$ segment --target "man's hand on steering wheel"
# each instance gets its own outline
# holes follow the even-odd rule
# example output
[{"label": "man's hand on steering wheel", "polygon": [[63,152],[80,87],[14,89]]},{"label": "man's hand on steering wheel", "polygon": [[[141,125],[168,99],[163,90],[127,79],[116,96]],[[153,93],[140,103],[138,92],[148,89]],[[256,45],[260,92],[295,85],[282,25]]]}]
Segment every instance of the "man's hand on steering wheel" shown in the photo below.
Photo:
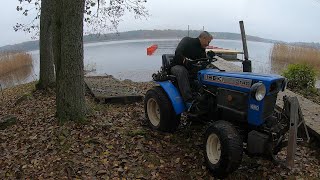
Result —
[{"label": "man's hand on steering wheel", "polygon": [[207,57],[203,58],[200,58],[196,59],[192,60],[194,59],[185,58],[184,61],[185,62],[198,63],[196,62],[207,61],[211,59]]},{"label": "man's hand on steering wheel", "polygon": [[216,56],[215,52],[214,52],[211,50],[207,52],[207,57],[211,59],[215,58],[213,57]]},{"label": "man's hand on steering wheel", "polygon": [[194,63],[197,63],[191,59],[185,57],[183,61],[184,66],[188,68],[191,68]]}]

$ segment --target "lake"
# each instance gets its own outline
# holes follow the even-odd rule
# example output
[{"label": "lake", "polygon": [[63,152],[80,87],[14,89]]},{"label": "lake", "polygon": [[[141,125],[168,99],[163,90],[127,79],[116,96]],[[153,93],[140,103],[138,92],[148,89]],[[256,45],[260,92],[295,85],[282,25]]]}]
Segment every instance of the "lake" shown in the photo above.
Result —
[{"label": "lake", "polygon": [[[165,53],[174,53],[175,48],[178,43],[178,40],[143,40],[139,41],[125,41],[113,43],[96,43],[85,45],[85,64],[91,64],[96,63],[96,72],[89,75],[110,74],[121,79],[130,79],[134,81],[150,81],[152,73],[158,71],[161,65],[161,55]],[[249,42],[248,45],[251,57],[258,60],[253,62],[253,71],[269,73],[271,68],[269,57],[270,51],[273,45],[274,44],[251,42]],[[215,40],[210,45],[218,46],[219,47],[233,49],[242,51],[242,43],[239,41],[219,40]],[[146,49],[153,44],[159,44],[159,49],[153,56],[147,56]]]},{"label": "lake", "polygon": [[[123,41],[103,42],[84,44],[84,61],[85,69],[91,70],[94,69],[96,70],[87,74],[90,75],[102,75],[109,74],[119,79],[129,79],[135,81],[148,81],[152,80],[151,75],[160,69],[161,63],[161,55],[165,53],[174,53],[174,49],[180,40],[176,39],[166,39],[156,40],[147,39],[145,40],[129,40]],[[262,73],[272,73],[272,67],[270,58],[270,54],[273,44],[269,43],[253,42],[249,41],[248,44],[249,57],[252,61],[253,72]],[[1,78],[0,81],[3,87],[8,87],[37,80],[39,76],[39,51],[31,51],[33,59],[33,66],[28,70],[24,70],[30,74],[21,73],[15,76],[14,73],[5,79]],[[235,50],[242,51],[242,42],[234,40],[213,40],[210,45]],[[150,56],[147,55],[146,48],[153,44],[159,44],[159,50],[156,51],[154,55]],[[238,55],[238,59],[243,59],[242,55]],[[241,65],[240,61],[233,63]]]}]

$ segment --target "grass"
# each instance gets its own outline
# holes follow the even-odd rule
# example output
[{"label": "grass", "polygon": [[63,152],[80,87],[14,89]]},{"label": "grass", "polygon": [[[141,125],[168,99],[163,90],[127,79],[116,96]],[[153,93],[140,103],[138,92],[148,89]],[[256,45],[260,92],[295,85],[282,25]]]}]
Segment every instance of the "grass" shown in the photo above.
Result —
[{"label": "grass", "polygon": [[320,49],[319,49],[308,47],[293,46],[284,44],[275,44],[272,50],[271,55],[271,60],[273,65],[272,70],[274,72],[281,72],[290,64],[305,63],[311,65],[317,71],[319,76],[320,68]]},{"label": "grass", "polygon": [[21,52],[19,53],[12,53],[6,52],[8,53],[1,53],[0,56],[0,76],[3,76],[8,73],[22,68],[24,67],[31,66],[32,64],[32,56],[29,54]]}]

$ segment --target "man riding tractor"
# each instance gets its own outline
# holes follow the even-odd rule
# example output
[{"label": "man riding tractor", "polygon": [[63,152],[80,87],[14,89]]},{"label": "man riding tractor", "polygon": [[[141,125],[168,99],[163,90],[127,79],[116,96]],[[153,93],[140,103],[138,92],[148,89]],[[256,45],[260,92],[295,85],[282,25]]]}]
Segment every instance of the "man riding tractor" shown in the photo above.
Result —
[{"label": "man riding tractor", "polygon": [[[185,37],[181,40],[176,49],[174,58],[171,64],[171,73],[176,77],[178,84],[179,89],[184,101],[186,105],[189,112],[196,98],[192,93],[189,81],[189,77],[196,77],[196,74],[199,69],[194,66],[192,60],[204,58],[207,58],[206,48],[210,43],[213,38],[207,31],[203,31],[197,38]],[[213,56],[213,54],[210,55]]]}]

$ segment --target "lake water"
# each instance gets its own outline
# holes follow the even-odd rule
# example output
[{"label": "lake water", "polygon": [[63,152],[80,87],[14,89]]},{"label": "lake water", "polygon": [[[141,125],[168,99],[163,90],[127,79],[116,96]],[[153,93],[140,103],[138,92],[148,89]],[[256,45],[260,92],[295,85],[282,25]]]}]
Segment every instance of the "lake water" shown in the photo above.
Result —
[{"label": "lake water", "polygon": [[[130,79],[134,81],[150,81],[152,73],[156,72],[161,67],[161,55],[165,53],[173,53],[178,42],[178,40],[144,40],[140,41],[125,41],[113,43],[96,43],[85,45],[85,64],[92,64],[96,63],[96,72],[89,75],[110,74],[121,79]],[[271,68],[269,57],[270,51],[273,45],[274,44],[252,42],[248,42],[248,46],[252,59],[259,59],[252,63],[254,73],[255,72],[262,72],[269,73]],[[215,40],[210,45],[242,51],[242,43],[239,41]],[[159,44],[159,49],[153,56],[147,56],[146,49],[153,44]]]},{"label": "lake water", "polygon": [[[104,42],[85,44],[84,49],[84,64],[86,69],[95,69],[95,71],[88,74],[89,75],[102,75],[109,74],[114,76],[119,79],[129,79],[135,81],[148,81],[152,80],[151,75],[160,69],[161,63],[161,55],[165,53],[174,53],[174,49],[180,40],[176,39],[163,39],[161,40],[132,40],[108,42]],[[272,67],[270,57],[270,52],[274,44],[270,43],[252,42],[248,41],[248,45],[249,57],[252,61],[253,72],[262,73],[272,73]],[[2,86],[7,87],[32,81],[37,80],[39,76],[39,51],[31,51],[33,59],[33,66],[31,69],[29,74],[23,77],[6,80],[0,79]],[[242,42],[233,40],[213,40],[210,45],[235,50],[242,51]],[[146,48],[153,44],[159,44],[159,50],[156,51],[154,55],[150,56],[147,55]],[[242,55],[238,55],[238,59],[243,59]],[[240,61],[233,63],[241,65]]]}]

